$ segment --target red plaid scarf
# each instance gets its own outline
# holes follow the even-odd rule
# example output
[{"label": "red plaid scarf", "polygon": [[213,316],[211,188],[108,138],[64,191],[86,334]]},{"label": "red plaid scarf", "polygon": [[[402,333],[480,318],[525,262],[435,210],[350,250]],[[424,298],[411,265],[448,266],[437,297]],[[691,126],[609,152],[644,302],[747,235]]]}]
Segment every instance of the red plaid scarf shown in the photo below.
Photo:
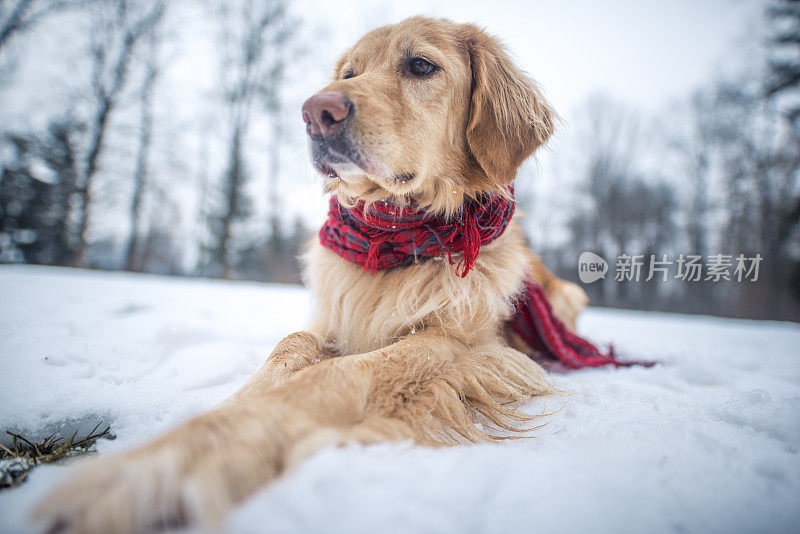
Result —
[{"label": "red plaid scarf", "polygon": [[[505,231],[514,213],[515,201],[500,195],[486,195],[478,201],[470,199],[466,201],[459,217],[450,219],[429,215],[412,204],[400,206],[384,202],[374,203],[365,211],[363,202],[350,209],[341,206],[335,195],[331,197],[328,219],[319,232],[320,243],[349,261],[363,266],[364,270],[371,272],[409,265],[413,262],[439,256],[447,256],[450,263],[454,254],[464,254],[455,270],[459,276],[466,277],[476,261],[481,246],[494,240]],[[625,366],[642,362],[624,362],[617,359],[612,350],[604,354],[593,344],[570,331],[554,314],[541,286],[526,278],[525,289],[516,300],[515,313],[510,322],[522,339],[535,350],[548,357],[558,360],[573,369],[606,365]]]}]

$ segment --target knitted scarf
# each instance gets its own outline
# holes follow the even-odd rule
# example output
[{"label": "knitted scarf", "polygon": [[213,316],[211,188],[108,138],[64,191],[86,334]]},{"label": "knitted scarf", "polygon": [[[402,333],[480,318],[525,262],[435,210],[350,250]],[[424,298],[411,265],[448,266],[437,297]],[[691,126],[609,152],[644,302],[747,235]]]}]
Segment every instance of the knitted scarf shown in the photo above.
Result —
[{"label": "knitted scarf", "polygon": [[[350,262],[358,264],[370,273],[407,265],[438,256],[447,256],[449,263],[454,265],[453,254],[464,254],[456,267],[456,274],[465,278],[477,259],[481,247],[499,237],[506,229],[514,213],[513,189],[511,198],[498,195],[485,195],[477,200],[467,199],[459,216],[450,219],[429,215],[412,204],[401,206],[385,202],[376,202],[365,209],[363,202],[352,208],[341,207],[335,195],[331,197],[328,219],[319,232],[320,243]],[[515,312],[510,322],[517,333],[528,345],[546,357],[557,360],[573,369],[606,365],[626,366],[644,362],[625,362],[617,359],[612,349],[603,354],[596,346],[572,332],[555,316],[542,287],[530,279],[526,279],[524,289],[515,301]]]}]

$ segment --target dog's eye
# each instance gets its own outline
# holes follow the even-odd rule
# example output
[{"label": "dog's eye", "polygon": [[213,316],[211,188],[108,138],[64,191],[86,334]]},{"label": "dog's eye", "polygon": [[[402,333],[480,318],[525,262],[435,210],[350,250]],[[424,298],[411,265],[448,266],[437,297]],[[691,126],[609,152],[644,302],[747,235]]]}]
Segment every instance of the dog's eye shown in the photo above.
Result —
[{"label": "dog's eye", "polygon": [[409,68],[412,74],[419,76],[424,76],[431,73],[436,68],[434,64],[422,58],[414,57],[409,60]]},{"label": "dog's eye", "polygon": [[342,75],[342,79],[347,79],[355,77],[355,73],[352,71],[347,71]]}]

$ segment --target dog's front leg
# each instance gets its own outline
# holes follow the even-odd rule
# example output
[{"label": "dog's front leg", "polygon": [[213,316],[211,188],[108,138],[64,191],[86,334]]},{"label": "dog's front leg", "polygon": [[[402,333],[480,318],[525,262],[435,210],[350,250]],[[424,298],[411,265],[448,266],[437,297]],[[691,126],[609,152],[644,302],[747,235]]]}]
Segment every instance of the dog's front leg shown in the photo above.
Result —
[{"label": "dog's front leg", "polygon": [[320,336],[307,330],[291,334],[282,340],[278,344],[262,366],[235,395],[234,399],[267,391],[285,382],[295,373],[309,366],[334,356],[336,351]]},{"label": "dog's front leg", "polygon": [[[49,520],[56,531],[111,533],[138,532],[196,521],[211,524],[220,521],[229,505],[275,476],[279,470],[274,449],[284,449],[283,441],[292,441],[293,433],[276,419],[278,408],[263,412],[263,394],[281,385],[295,373],[335,354],[321,337],[310,332],[297,332],[286,337],[279,343],[259,370],[224,406],[192,420],[145,446],[121,455],[88,461],[72,480],[55,490],[37,509],[33,515]],[[268,451],[265,458],[258,450]],[[264,462],[253,461],[264,457]]]},{"label": "dog's front leg", "polygon": [[[55,489],[34,512],[34,516],[49,522],[53,532],[127,534],[189,524],[217,525],[230,507],[282,473],[286,467],[327,443],[341,441],[346,430],[364,420],[370,392],[377,384],[375,361],[393,354],[422,357],[420,350],[405,342],[370,354],[314,361],[325,356],[321,339],[302,332],[282,341],[256,376],[230,400],[218,408],[185,423],[146,445],[119,455],[87,461],[64,485]],[[445,357],[439,353],[431,352],[434,358]]]},{"label": "dog's front leg", "polygon": [[131,534],[191,525],[218,526],[231,507],[280,474],[293,445],[320,428],[310,413],[299,411],[279,394],[279,389],[246,395],[231,400],[216,409],[190,420],[146,445],[119,455],[89,460],[63,484],[43,500],[33,515],[49,523],[53,532],[104,534]]},{"label": "dog's front leg", "polygon": [[[546,390],[544,371],[524,355],[502,346],[472,347],[434,333],[419,333],[370,353],[326,359],[288,375],[279,375],[277,384],[266,379],[274,376],[273,371],[251,383],[226,404],[184,424],[147,445],[121,455],[93,461],[43,502],[37,515],[70,532],[126,534],[177,525],[193,524],[218,525],[229,508],[310,454],[328,444],[357,440],[363,442],[409,438],[421,443],[452,443],[451,428],[470,439],[480,439],[472,418],[476,409],[491,419],[509,413],[502,402],[522,399]],[[283,357],[294,358],[287,342],[287,351],[273,361],[279,370]],[[300,347],[315,347],[311,338],[296,337]]]}]

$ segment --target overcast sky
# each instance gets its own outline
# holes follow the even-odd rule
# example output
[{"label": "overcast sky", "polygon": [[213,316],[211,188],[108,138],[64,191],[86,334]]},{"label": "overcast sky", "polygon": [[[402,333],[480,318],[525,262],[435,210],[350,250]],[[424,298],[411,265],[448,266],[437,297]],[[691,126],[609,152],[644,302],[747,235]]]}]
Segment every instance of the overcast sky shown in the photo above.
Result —
[{"label": "overcast sky", "polygon": [[525,1],[491,0],[406,0],[390,2],[300,0],[299,7],[328,37],[320,55],[333,57],[371,27],[400,20],[417,13],[479,24],[506,42],[521,65],[538,80],[561,113],[566,114],[589,93],[603,91],[645,108],[658,109],[669,100],[686,95],[692,88],[712,78],[725,54],[749,34],[749,27],[761,17],[764,2],[753,0],[602,0],[535,0]]}]

